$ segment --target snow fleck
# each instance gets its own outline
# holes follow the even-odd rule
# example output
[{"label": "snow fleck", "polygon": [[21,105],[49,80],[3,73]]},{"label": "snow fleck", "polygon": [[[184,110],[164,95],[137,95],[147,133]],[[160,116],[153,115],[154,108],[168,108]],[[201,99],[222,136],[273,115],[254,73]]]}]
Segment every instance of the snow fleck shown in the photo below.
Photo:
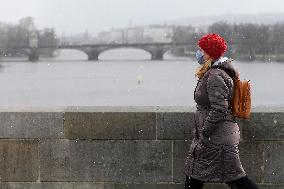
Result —
[{"label": "snow fleck", "polygon": [[273,120],[274,124],[277,124],[278,121],[275,119]]}]

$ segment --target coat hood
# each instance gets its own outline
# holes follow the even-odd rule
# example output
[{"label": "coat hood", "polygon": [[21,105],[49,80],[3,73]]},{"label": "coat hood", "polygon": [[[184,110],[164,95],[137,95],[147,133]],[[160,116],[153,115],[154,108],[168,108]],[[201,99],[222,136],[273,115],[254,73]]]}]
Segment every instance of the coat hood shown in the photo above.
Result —
[{"label": "coat hood", "polygon": [[226,57],[220,57],[219,59],[212,63],[212,67],[216,68],[216,67],[224,70],[234,79],[236,77],[237,73],[237,71],[234,66],[232,62],[233,60],[234,59],[229,59]]}]

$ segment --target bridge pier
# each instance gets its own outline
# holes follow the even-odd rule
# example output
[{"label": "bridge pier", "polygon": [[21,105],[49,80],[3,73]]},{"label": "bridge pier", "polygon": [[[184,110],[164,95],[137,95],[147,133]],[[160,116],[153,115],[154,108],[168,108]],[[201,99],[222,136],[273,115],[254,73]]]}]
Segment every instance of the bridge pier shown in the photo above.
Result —
[{"label": "bridge pier", "polygon": [[30,61],[35,62],[39,60],[39,50],[37,49],[31,49],[31,50],[28,56],[29,60]]},{"label": "bridge pier", "polygon": [[151,53],[151,59],[154,60],[163,60],[164,58],[164,50],[162,49],[157,49],[159,50],[155,50],[155,51]]},{"label": "bridge pier", "polygon": [[91,61],[98,61],[99,60],[98,56],[99,57],[100,52],[93,50],[91,52],[87,53],[88,57],[88,60]]}]

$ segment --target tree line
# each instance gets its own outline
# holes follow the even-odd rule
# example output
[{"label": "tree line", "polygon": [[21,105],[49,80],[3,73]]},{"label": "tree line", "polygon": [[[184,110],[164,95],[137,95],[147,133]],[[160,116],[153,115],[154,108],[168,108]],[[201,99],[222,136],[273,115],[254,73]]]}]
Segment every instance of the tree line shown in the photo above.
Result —
[{"label": "tree line", "polygon": [[0,23],[0,56],[17,56],[22,54],[21,51],[18,47],[30,47],[31,43],[31,38],[35,38],[37,44],[36,45],[40,47],[52,47],[48,49],[42,49],[40,53],[49,56],[53,56],[54,48],[51,48],[57,45],[58,41],[55,32],[54,28],[45,28],[41,30],[37,29],[34,22],[34,18],[30,17],[26,17],[21,19],[15,24]]},{"label": "tree line", "polygon": [[229,24],[225,22],[218,22],[213,24],[208,27],[207,31],[203,31],[192,26],[178,26],[174,28],[173,42],[183,42],[190,43],[191,47],[175,49],[173,52],[175,55],[182,56],[193,56],[196,50],[197,46],[197,42],[200,37],[206,33],[217,33],[223,37],[227,41],[228,49],[225,55],[240,60],[249,60],[253,61],[254,60],[277,61],[284,62],[284,23],[279,23],[271,25],[257,24],[246,23],[242,24]]}]

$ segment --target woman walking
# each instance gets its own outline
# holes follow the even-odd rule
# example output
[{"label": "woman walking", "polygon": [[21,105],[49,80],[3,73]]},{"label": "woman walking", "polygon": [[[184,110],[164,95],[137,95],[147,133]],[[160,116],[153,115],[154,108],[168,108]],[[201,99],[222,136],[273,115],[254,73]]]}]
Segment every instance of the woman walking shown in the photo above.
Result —
[{"label": "woman walking", "polygon": [[195,123],[193,131],[194,137],[187,155],[185,165],[185,175],[186,173],[185,189],[202,189],[205,182],[212,182],[225,183],[229,185],[231,189],[259,189],[247,176],[240,161],[238,148],[240,137],[239,127],[232,114],[231,100],[233,96],[234,86],[233,79],[237,73],[232,63],[232,60],[222,56],[225,52],[227,47],[225,40],[217,34],[206,34],[198,42],[199,48],[196,53],[197,62],[201,65],[197,70],[196,75],[199,79],[194,92],[194,98],[197,110],[194,116]]}]

